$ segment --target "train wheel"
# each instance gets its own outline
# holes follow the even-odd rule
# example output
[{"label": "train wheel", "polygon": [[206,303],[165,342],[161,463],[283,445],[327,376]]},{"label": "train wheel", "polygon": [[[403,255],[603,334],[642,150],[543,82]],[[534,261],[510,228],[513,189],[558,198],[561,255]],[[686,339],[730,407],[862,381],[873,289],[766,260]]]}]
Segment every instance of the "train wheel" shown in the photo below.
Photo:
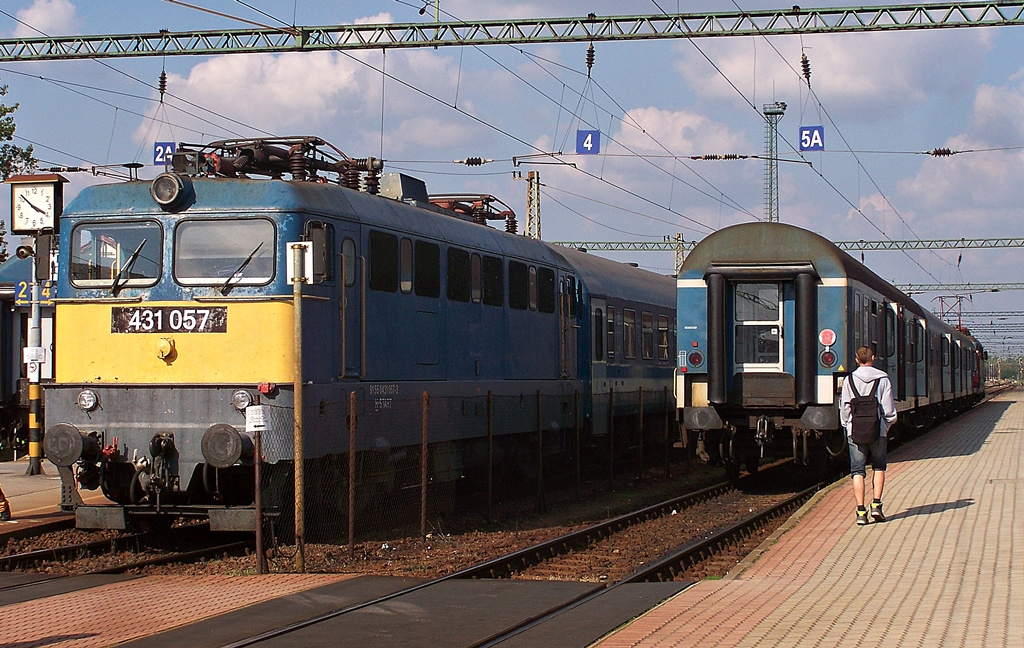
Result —
[{"label": "train wheel", "polygon": [[727,479],[731,482],[738,482],[740,475],[740,462],[734,459],[727,459],[724,463]]}]

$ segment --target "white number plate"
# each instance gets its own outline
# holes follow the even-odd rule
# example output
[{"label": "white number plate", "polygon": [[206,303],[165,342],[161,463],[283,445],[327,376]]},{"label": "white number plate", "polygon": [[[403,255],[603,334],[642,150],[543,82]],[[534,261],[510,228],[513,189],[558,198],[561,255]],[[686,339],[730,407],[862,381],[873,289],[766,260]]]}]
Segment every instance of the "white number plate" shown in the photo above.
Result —
[{"label": "white number plate", "polygon": [[112,307],[111,316],[111,333],[227,333],[227,307],[193,308],[163,307]]}]

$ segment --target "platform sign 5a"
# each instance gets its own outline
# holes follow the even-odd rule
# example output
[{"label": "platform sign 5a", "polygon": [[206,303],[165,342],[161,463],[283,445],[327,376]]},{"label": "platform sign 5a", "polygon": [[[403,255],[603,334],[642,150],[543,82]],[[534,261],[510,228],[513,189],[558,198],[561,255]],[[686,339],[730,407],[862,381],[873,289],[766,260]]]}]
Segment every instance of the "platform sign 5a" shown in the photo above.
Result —
[{"label": "platform sign 5a", "polygon": [[165,166],[171,163],[171,159],[176,150],[175,142],[154,142],[154,165],[161,166]]},{"label": "platform sign 5a", "polygon": [[824,131],[823,126],[801,126],[799,132],[800,138],[799,151],[825,151],[824,138]]},{"label": "platform sign 5a", "polygon": [[600,151],[600,130],[578,130],[576,140],[576,153],[584,155],[593,154],[598,154]]}]

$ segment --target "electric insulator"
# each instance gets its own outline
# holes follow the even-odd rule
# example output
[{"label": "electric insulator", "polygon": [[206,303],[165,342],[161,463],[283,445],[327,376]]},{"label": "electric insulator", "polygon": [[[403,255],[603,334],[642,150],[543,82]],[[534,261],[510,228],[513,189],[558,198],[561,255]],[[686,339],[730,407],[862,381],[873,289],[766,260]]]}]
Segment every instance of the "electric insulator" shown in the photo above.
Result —
[{"label": "electric insulator", "polygon": [[467,166],[479,166],[483,164],[483,159],[479,157],[469,157],[465,159],[464,164]]},{"label": "electric insulator", "polygon": [[801,53],[801,66],[803,74],[807,82],[808,87],[810,87],[811,68],[809,60],[805,53]]},{"label": "electric insulator", "polygon": [[167,87],[167,78],[166,71],[162,70],[159,79],[159,84],[160,102],[163,103],[164,97],[165,92]]},{"label": "electric insulator", "polygon": [[948,148],[936,148],[931,151],[930,155],[937,157],[947,157],[952,155],[954,153]]},{"label": "electric insulator", "polygon": [[595,52],[593,44],[591,43],[588,48],[586,56],[586,60],[588,75],[589,79],[591,71],[595,60]]}]

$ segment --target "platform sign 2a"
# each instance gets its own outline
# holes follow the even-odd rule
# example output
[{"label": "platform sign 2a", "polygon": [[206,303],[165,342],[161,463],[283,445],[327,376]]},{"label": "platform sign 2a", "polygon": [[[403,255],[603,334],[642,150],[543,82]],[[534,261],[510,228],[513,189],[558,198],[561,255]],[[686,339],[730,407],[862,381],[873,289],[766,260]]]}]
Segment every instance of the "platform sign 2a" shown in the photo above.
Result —
[{"label": "platform sign 2a", "polygon": [[824,130],[823,126],[801,126],[799,133],[800,138],[799,147],[799,151],[825,151],[824,138]]},{"label": "platform sign 2a", "polygon": [[171,141],[172,142],[154,142],[154,165],[159,166],[165,166],[171,163],[171,159],[176,149],[175,142]]},{"label": "platform sign 2a", "polygon": [[576,154],[589,155],[598,154],[600,151],[600,130],[578,130],[576,140]]}]

